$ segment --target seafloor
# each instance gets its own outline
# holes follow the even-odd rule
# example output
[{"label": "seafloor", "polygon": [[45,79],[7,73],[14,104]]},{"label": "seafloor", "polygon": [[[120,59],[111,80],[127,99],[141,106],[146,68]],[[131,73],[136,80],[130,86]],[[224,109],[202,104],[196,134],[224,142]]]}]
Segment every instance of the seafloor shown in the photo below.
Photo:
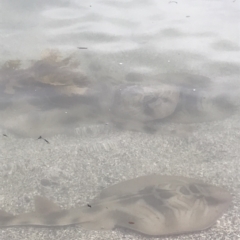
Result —
[{"label": "seafloor", "polygon": [[[18,213],[31,210],[33,206],[33,196],[38,195],[47,196],[66,208],[87,203],[103,189],[117,182],[139,176],[153,173],[188,176],[201,179],[209,183],[225,187],[231,192],[233,199],[229,209],[217,222],[213,227],[208,230],[186,235],[159,238],[155,239],[214,239],[235,240],[240,239],[240,179],[239,168],[240,150],[239,146],[240,136],[239,112],[228,119],[207,123],[185,125],[164,125],[162,132],[155,135],[145,133],[115,130],[108,125],[95,125],[79,129],[73,137],[62,136],[48,137],[49,144],[42,139],[26,139],[16,138],[7,132],[7,136],[1,135],[0,146],[0,202],[1,208],[14,213]],[[19,227],[15,228],[4,228],[0,230],[0,240],[38,240],[47,239],[70,240],[81,239],[85,240],[126,239],[147,239],[149,238],[140,234],[122,229],[117,229],[110,231],[92,231],[77,227],[51,228]]]},{"label": "seafloor", "polygon": [[[218,121],[185,125],[179,124],[165,124],[157,134],[116,130],[110,125],[88,125],[77,130],[74,135],[61,135],[54,131],[61,128],[57,123],[63,123],[63,132],[67,132],[66,119],[54,113],[59,113],[54,101],[46,94],[37,96],[28,80],[36,80],[39,87],[43,83],[58,87],[63,86],[76,85],[75,78],[71,79],[60,71],[56,74],[50,71],[50,78],[48,71],[30,72],[26,80],[23,73],[10,75],[1,69],[0,80],[0,125],[4,130],[0,130],[0,208],[16,214],[32,210],[34,195],[41,195],[52,199],[64,208],[87,204],[105,188],[121,181],[143,175],[156,173],[160,174],[188,176],[227,188],[234,197],[228,211],[210,229],[192,234],[157,238],[152,239],[223,240],[240,240],[240,234],[240,112]],[[0,2],[1,17],[0,24],[0,63],[1,67],[9,60],[14,60],[16,73],[18,61],[25,67],[34,60],[42,59],[44,49],[58,49],[63,57],[74,55],[81,65],[73,65],[92,81],[103,82],[114,84],[121,82],[140,83],[149,83],[150,79],[166,73],[176,74],[176,78],[170,79],[173,84],[182,84],[179,73],[184,73],[186,77],[192,79],[189,74],[200,75],[192,89],[204,87],[202,80],[211,79],[212,87],[217,94],[226,94],[239,100],[240,51],[239,40],[239,1],[197,0],[193,1],[123,0],[116,1],[103,0],[81,1],[71,0],[47,1],[5,0]],[[122,229],[117,229],[110,231],[94,231],[72,226],[61,228],[38,228],[30,227],[0,228],[0,240],[134,240],[150,239],[140,234]],[[21,100],[27,100],[28,96],[39,97],[45,104],[48,111],[38,111],[37,104],[32,108],[28,105],[21,105]],[[33,138],[19,138],[11,133],[17,131]],[[8,98],[14,103],[13,109],[9,104]],[[61,112],[65,117],[65,109],[60,108]],[[53,130],[52,138],[46,135]],[[36,140],[41,133],[43,138]],[[61,70],[67,67],[60,65]],[[37,128],[30,128],[35,124]],[[45,119],[45,124],[40,124]]]}]

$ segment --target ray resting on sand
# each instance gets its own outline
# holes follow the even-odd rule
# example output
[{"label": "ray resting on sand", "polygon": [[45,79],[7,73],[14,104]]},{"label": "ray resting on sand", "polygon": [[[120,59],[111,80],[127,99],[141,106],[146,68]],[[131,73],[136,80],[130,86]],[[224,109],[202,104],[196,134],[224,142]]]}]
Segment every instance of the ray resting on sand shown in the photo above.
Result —
[{"label": "ray resting on sand", "polygon": [[68,210],[63,210],[53,202],[43,197],[35,197],[35,211],[21,214],[15,216],[3,211],[0,212],[0,227],[21,226],[62,226],[79,224],[88,229],[98,230],[103,229],[113,229],[116,227],[121,227],[133,230],[137,232],[152,236],[168,235],[185,233],[198,231],[206,229],[212,226],[216,221],[227,209],[231,201],[231,196],[227,191],[222,188],[205,183],[199,180],[185,177],[153,175],[140,177],[119,183],[103,190],[97,198],[91,203],[85,206]]}]

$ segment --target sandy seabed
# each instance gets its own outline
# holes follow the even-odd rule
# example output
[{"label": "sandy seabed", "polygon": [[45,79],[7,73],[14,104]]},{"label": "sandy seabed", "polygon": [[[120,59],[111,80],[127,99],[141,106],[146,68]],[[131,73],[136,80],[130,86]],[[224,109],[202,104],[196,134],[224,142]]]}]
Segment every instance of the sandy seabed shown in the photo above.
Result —
[{"label": "sandy seabed", "polygon": [[[239,161],[240,155],[239,143],[240,139],[240,131],[239,112],[230,118],[222,121],[189,125],[189,129],[179,124],[173,125],[165,125],[162,133],[153,135],[139,132],[119,131],[107,125],[95,125],[83,127],[77,130],[73,137],[61,135],[47,138],[48,143],[42,139],[24,138],[17,138],[9,133],[2,132],[0,143],[1,152],[0,157],[0,207],[15,214],[33,209],[33,196],[38,195],[43,195],[57,202],[64,208],[81,205],[85,205],[89,202],[103,189],[115,183],[135,177],[154,173],[172,175],[179,175],[197,178],[209,183],[225,187],[231,192],[233,199],[229,209],[217,222],[213,227],[206,231],[185,235],[157,238],[153,239],[223,239],[235,240],[240,239],[240,165]],[[40,228],[28,227],[6,228],[0,229],[0,240],[10,240],[71,239],[98,239],[137,239],[142,240],[150,238],[137,233],[122,229],[117,229],[110,231],[98,231],[86,230],[78,226],[60,228]]]}]

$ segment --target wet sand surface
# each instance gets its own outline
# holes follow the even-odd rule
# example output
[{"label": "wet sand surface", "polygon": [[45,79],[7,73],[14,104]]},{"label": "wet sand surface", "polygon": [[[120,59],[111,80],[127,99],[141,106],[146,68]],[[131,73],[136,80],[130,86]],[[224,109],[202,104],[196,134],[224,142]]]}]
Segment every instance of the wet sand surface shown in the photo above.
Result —
[{"label": "wet sand surface", "polygon": [[[32,204],[34,195],[43,195],[53,200],[66,208],[86,204],[103,189],[117,182],[139,176],[155,173],[187,176],[201,179],[209,183],[226,187],[232,194],[233,200],[229,210],[217,222],[211,229],[199,233],[163,238],[164,239],[239,239],[240,233],[239,229],[240,217],[240,188],[239,163],[240,151],[238,146],[240,136],[239,113],[230,119],[209,124],[192,124],[192,132],[169,135],[165,134],[151,135],[145,133],[129,132],[119,132],[104,126],[95,126],[79,129],[75,137],[56,136],[48,138],[49,144],[42,139],[17,139],[10,135],[1,137],[1,208],[11,212],[18,213],[28,211],[33,208]],[[0,234],[1,239],[37,239],[148,239],[147,237],[126,230],[100,231],[85,230],[80,227],[52,228],[38,228],[26,227],[1,229]]]},{"label": "wet sand surface", "polygon": [[[188,87],[194,91],[202,90],[217,96],[223,94],[232,99],[235,105],[240,106],[239,83],[240,66],[239,57],[239,1],[230,1],[224,4],[217,1],[195,1],[191,4],[187,1],[121,1],[93,1],[89,4],[83,4],[73,0],[69,1],[43,1],[33,4],[22,1],[6,1],[1,2],[0,7],[6,10],[1,12],[0,89],[0,203],[1,209],[15,214],[33,210],[33,196],[40,195],[50,198],[65,208],[86,205],[105,188],[121,181],[148,174],[181,175],[200,179],[208,183],[225,187],[233,195],[233,200],[228,211],[223,215],[211,229],[196,233],[178,236],[163,237],[154,239],[210,239],[236,240],[240,239],[240,147],[240,114],[239,110],[225,118],[212,121],[187,124],[171,123],[160,125],[157,134],[151,134],[141,131],[118,130],[110,123],[105,120],[100,123],[94,117],[88,115],[84,122],[80,122],[78,99],[75,95],[81,95],[86,87],[98,84],[116,85],[124,83],[141,84],[164,83]],[[60,228],[41,228],[25,227],[0,229],[0,240],[40,240],[71,239],[95,240],[116,239],[142,240],[150,238],[121,228],[110,231],[92,231],[76,226]],[[50,56],[50,66],[45,64],[46,56]],[[63,61],[55,58],[60,53]]]}]

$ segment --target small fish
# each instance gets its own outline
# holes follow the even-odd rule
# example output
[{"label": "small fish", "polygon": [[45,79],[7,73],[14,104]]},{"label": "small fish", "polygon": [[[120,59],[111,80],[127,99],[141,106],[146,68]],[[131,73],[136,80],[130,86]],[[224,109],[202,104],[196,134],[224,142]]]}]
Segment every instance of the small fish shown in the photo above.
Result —
[{"label": "small fish", "polygon": [[62,209],[56,204],[44,197],[39,196],[35,197],[35,211],[21,214],[15,216],[3,211],[0,212],[0,227],[21,226],[64,226],[68,225],[79,224],[86,228],[95,230],[106,229],[112,229],[119,227],[127,228],[146,235],[155,236],[179,234],[198,231],[206,229],[212,226],[216,221],[227,209],[231,201],[231,195],[225,190],[219,187],[207,184],[199,180],[184,177],[153,175],[136,178],[116,184],[106,189],[89,205],[67,210]]}]

